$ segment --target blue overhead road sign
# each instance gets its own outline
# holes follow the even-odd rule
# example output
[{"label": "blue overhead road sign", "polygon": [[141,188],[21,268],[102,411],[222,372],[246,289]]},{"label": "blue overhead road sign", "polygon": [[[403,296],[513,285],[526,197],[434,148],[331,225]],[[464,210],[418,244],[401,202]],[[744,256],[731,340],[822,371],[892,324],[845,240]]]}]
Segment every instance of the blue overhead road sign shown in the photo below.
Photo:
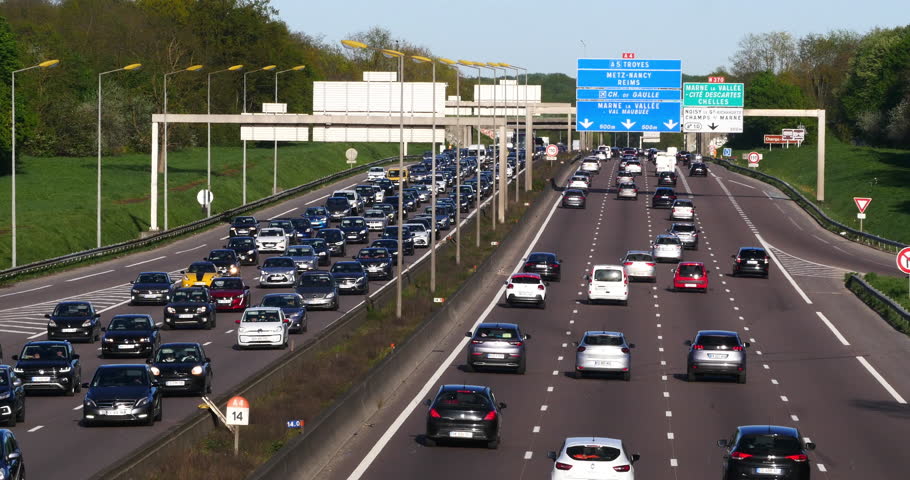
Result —
[{"label": "blue overhead road sign", "polygon": [[595,88],[669,88],[680,89],[682,82],[681,71],[661,71],[625,70],[578,70],[577,86]]},{"label": "blue overhead road sign", "polygon": [[640,132],[680,132],[680,102],[658,102],[640,101],[636,102],[620,101],[578,101],[577,106],[577,131]]},{"label": "blue overhead road sign", "polygon": [[674,70],[681,71],[681,60],[669,60],[627,59],[577,59],[578,70],[590,69],[601,70]]},{"label": "blue overhead road sign", "polygon": [[577,100],[613,100],[636,101],[640,100],[653,101],[681,101],[680,91],[671,89],[663,90],[643,90],[621,89],[599,89],[590,88],[586,89],[577,89]]}]

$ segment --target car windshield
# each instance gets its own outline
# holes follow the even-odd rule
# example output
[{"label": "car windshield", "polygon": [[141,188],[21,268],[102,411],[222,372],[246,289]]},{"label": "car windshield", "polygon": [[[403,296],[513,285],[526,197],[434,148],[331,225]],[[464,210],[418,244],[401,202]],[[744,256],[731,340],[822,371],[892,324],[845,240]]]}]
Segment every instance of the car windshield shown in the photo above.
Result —
[{"label": "car windshield", "polygon": [[306,229],[311,228],[310,222],[304,218],[297,218],[289,220],[295,229],[302,230]]},{"label": "car windshield", "polygon": [[273,323],[280,322],[280,316],[278,311],[268,310],[247,310],[244,314],[242,322],[261,323]]},{"label": "car windshield", "polygon": [[274,221],[269,222],[268,227],[279,228],[283,230],[292,229],[294,225],[290,221],[284,220]]},{"label": "car windshield", "polygon": [[358,258],[365,259],[370,259],[387,258],[389,255],[388,250],[384,248],[376,248],[372,249],[362,249],[358,254]]},{"label": "car windshield", "polygon": [[697,345],[700,345],[707,349],[723,347],[728,348],[739,346],[739,342],[736,336],[729,335],[703,335],[698,338]]},{"label": "car windshield", "polygon": [[234,251],[212,251],[209,255],[209,260],[213,261],[234,260]]},{"label": "car windshield", "polygon": [[202,361],[202,355],[198,348],[194,345],[188,345],[186,346],[164,346],[159,349],[155,357],[154,362],[159,363],[196,363]]},{"label": "car windshield", "polygon": [[380,210],[369,210],[365,212],[364,216],[368,218],[384,218],[385,216],[384,212]]},{"label": "car windshield", "polygon": [[305,215],[310,216],[318,216],[325,215],[326,212],[325,212],[324,208],[320,207],[310,207],[305,211]]},{"label": "car windshield", "polygon": [[189,266],[187,270],[188,273],[216,273],[216,268],[214,264],[208,263],[194,263]]},{"label": "car windshield", "polygon": [[435,403],[437,407],[448,409],[463,410],[490,410],[492,407],[484,394],[468,391],[451,391],[441,393],[437,398]]},{"label": "car windshield", "polygon": [[134,386],[147,386],[151,383],[145,368],[139,368],[121,367],[119,368],[104,368],[98,369],[92,383],[92,387],[111,387]]},{"label": "car windshield", "polygon": [[52,316],[85,316],[89,315],[91,310],[89,304],[81,303],[71,303],[67,304],[58,304]]},{"label": "car windshield", "polygon": [[685,277],[698,278],[702,277],[704,273],[702,266],[698,265],[690,265],[684,264],[679,266],[678,271],[679,276]]},{"label": "car windshield", "polygon": [[574,460],[591,461],[612,461],[619,457],[621,451],[614,447],[595,445],[578,445],[576,446],[571,446],[566,449],[566,454]]},{"label": "car windshield", "polygon": [[244,225],[242,226],[256,225],[257,221],[252,217],[236,217],[233,223],[235,225]]},{"label": "car windshield", "polygon": [[317,239],[308,239],[304,240],[304,244],[312,246],[314,249],[319,248],[324,248],[326,244],[325,240],[320,238],[315,238]]},{"label": "car windshield", "polygon": [[107,329],[107,330],[112,331],[135,330],[151,330],[153,325],[149,318],[145,317],[114,317],[111,321]]},{"label": "car windshield", "polygon": [[293,294],[281,294],[277,295],[267,295],[262,299],[261,306],[285,308],[293,308],[300,307],[300,300],[298,296]]},{"label": "car windshield", "polygon": [[623,281],[623,276],[622,271],[618,269],[599,269],[595,271],[593,277],[595,281]]},{"label": "car windshield", "polygon": [[300,286],[305,287],[322,287],[331,286],[334,280],[331,276],[325,275],[303,275],[300,280]]},{"label": "car windshield", "polygon": [[40,360],[67,359],[67,348],[63,345],[48,345],[39,344],[35,345],[26,345],[23,350],[20,356],[20,360]]},{"label": "car windshield", "polygon": [[174,293],[172,298],[174,302],[199,303],[203,303],[206,301],[206,297],[205,292],[201,289],[193,289],[191,290],[178,290]]},{"label": "car windshield", "polygon": [[361,219],[343,219],[341,223],[341,227],[356,228],[361,228],[365,227],[365,222]]},{"label": "car windshield", "polygon": [[284,236],[284,230],[275,228],[270,228],[266,229],[260,230],[259,237],[280,237]]},{"label": "car windshield", "polygon": [[584,340],[585,345],[606,346],[622,346],[624,342],[622,337],[613,335],[587,335]]},{"label": "car windshield", "polygon": [[676,237],[667,236],[665,237],[658,237],[656,243],[659,245],[680,245],[680,240]]},{"label": "car windshield", "polygon": [[287,253],[288,256],[315,256],[315,251],[312,246],[304,245],[298,245],[296,246],[292,246],[288,248]]},{"label": "car windshield", "polygon": [[263,263],[262,268],[292,268],[296,266],[293,260],[289,258],[269,258]]},{"label": "car windshield", "polygon": [[228,246],[235,248],[251,248],[255,245],[253,239],[249,238],[243,238],[239,239],[235,238],[230,241]]},{"label": "car windshield", "polygon": [[372,247],[379,247],[386,248],[391,250],[395,250],[397,246],[397,240],[389,239],[382,240],[377,240],[373,242]]},{"label": "car windshield", "polygon": [[761,455],[765,455],[772,454],[776,456],[783,456],[797,454],[801,452],[801,447],[799,439],[789,436],[769,434],[761,434],[759,435],[745,435],[741,437],[737,446],[736,450],[740,452]]},{"label": "car windshield", "polygon": [[325,229],[319,231],[318,235],[328,241],[337,242],[342,240],[343,236],[341,231],[332,229]]},{"label": "car windshield", "polygon": [[640,253],[633,253],[626,256],[625,260],[631,262],[654,262],[653,258],[650,254]]},{"label": "car windshield", "polygon": [[339,262],[332,266],[331,273],[357,273],[362,272],[362,266],[358,263]]},{"label": "car windshield", "polygon": [[518,276],[513,276],[510,280],[511,283],[516,284],[540,284],[540,278],[536,277],[521,275],[516,275]]},{"label": "car windshield", "polygon": [[224,289],[239,290],[243,289],[243,281],[238,278],[218,278],[214,279],[211,285],[211,289]]},{"label": "car windshield", "polygon": [[544,253],[533,253],[528,257],[527,262],[534,263],[540,263],[555,262],[556,259],[553,255]]},{"label": "car windshield", "polygon": [[476,332],[475,337],[483,339],[494,339],[513,340],[519,338],[518,332],[512,328],[490,327],[480,327]]},{"label": "car windshield", "polygon": [[342,196],[340,197],[331,197],[327,200],[326,205],[327,208],[343,209],[347,209],[349,206],[349,202],[347,197]]},{"label": "car windshield", "polygon": [[153,273],[149,274],[140,274],[135,282],[136,283],[170,283],[170,280],[167,274],[163,273]]}]

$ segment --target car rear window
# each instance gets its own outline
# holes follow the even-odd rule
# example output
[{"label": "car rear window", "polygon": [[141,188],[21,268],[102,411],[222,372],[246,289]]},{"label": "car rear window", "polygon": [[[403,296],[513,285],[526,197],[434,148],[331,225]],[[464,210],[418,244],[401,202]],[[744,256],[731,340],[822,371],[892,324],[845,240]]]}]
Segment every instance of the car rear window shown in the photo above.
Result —
[{"label": "car rear window", "polygon": [[548,254],[531,254],[528,258],[528,262],[534,263],[539,262],[549,262],[555,260],[553,256]]},{"label": "car rear window", "polygon": [[452,392],[444,392],[437,397],[436,406],[449,409],[466,410],[492,409],[490,403],[486,396],[482,394],[468,391],[454,391]]},{"label": "car rear window", "polygon": [[622,271],[617,269],[599,269],[594,272],[594,280],[599,281],[622,281],[623,279]]},{"label": "car rear window", "polygon": [[733,336],[723,335],[704,335],[699,337],[697,344],[706,347],[704,348],[723,347],[731,348],[739,345],[737,338]]},{"label": "car rear window", "polygon": [[694,232],[695,230],[695,226],[693,225],[674,225],[672,229],[673,232],[687,233]]},{"label": "car rear window", "polygon": [[536,284],[540,283],[540,279],[536,277],[524,276],[515,276],[511,278],[511,283],[516,284]]},{"label": "car rear window", "polygon": [[801,446],[799,440],[793,437],[787,436],[768,434],[762,435],[746,435],[741,438],[735,450],[745,453],[764,455],[772,454],[777,455],[789,455],[796,454],[801,452]]},{"label": "car rear window", "polygon": [[678,200],[674,203],[674,207],[692,207],[692,202],[687,200]]},{"label": "car rear window", "polygon": [[584,342],[586,345],[605,346],[623,346],[623,338],[619,336],[611,335],[589,335],[585,337]]},{"label": "car rear window", "polygon": [[703,275],[702,267],[697,265],[681,265],[678,270],[679,275],[685,277],[690,277],[697,278]]},{"label": "car rear window", "polygon": [[591,461],[612,461],[619,457],[621,453],[619,449],[607,446],[591,445],[586,445],[582,446],[571,446],[566,449],[566,454],[574,460]]},{"label": "car rear window", "polygon": [[241,279],[214,279],[211,288],[214,289],[243,289],[243,283]]},{"label": "car rear window", "polygon": [[744,249],[740,251],[739,256],[742,258],[759,259],[763,259],[766,255],[764,251],[755,249]]},{"label": "car rear window", "polygon": [[639,253],[635,254],[628,254],[626,257],[626,261],[639,262],[637,261],[648,262],[654,262],[653,258],[650,254]]},{"label": "car rear window", "polygon": [[474,337],[485,339],[515,339],[519,337],[518,333],[515,329],[509,328],[504,328],[493,327],[489,328],[478,328]]},{"label": "car rear window", "polygon": [[247,310],[244,315],[242,322],[263,323],[272,323],[280,321],[280,317],[277,311],[257,310]]},{"label": "car rear window", "polygon": [[666,236],[668,237],[660,237],[658,238],[656,243],[659,245],[676,245],[680,244],[680,240],[678,238],[674,237]]}]

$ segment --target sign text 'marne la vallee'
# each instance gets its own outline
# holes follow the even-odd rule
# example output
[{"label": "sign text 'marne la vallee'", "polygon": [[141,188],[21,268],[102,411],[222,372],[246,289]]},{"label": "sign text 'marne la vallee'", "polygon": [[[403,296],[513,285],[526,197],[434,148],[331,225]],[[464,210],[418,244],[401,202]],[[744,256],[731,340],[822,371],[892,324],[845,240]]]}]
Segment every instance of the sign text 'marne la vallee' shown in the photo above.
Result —
[{"label": "sign text 'marne la vallee'", "polygon": [[607,109],[609,115],[649,115],[651,110],[660,110],[661,106],[659,102],[597,102],[597,109]]},{"label": "sign text 'marne la vallee'", "polygon": [[685,88],[684,96],[687,105],[712,106],[742,105],[743,91],[743,84],[711,84],[710,86],[701,84],[687,84]]}]

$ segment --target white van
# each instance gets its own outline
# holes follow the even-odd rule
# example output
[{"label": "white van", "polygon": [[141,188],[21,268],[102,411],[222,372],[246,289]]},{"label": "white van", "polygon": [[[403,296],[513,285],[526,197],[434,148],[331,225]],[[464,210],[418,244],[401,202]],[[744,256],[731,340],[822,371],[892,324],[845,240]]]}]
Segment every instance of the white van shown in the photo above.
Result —
[{"label": "white van", "polygon": [[587,292],[588,303],[595,303],[601,301],[609,301],[618,302],[624,305],[628,303],[629,289],[629,278],[625,268],[621,265],[593,265],[590,271],[584,278],[588,281]]},{"label": "white van", "polygon": [[670,172],[674,171],[676,164],[676,160],[675,156],[671,155],[661,152],[659,152],[656,157],[655,162],[656,175],[658,175],[662,172]]}]

